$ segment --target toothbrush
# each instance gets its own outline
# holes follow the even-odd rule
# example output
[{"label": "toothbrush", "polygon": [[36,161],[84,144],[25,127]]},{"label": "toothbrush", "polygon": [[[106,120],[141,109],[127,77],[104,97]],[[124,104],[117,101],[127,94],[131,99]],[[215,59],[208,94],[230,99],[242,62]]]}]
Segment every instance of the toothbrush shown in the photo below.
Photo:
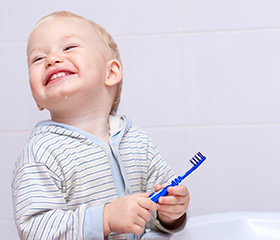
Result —
[{"label": "toothbrush", "polygon": [[152,193],[148,198],[156,203],[157,203],[159,198],[162,196],[166,196],[168,193],[167,189],[172,186],[176,186],[190,174],[195,170],[205,161],[206,157],[204,156],[199,152],[196,155],[189,160],[194,166],[187,171],[184,175],[180,176],[179,176],[172,181],[171,180],[171,184],[168,185],[162,189],[156,192]]}]

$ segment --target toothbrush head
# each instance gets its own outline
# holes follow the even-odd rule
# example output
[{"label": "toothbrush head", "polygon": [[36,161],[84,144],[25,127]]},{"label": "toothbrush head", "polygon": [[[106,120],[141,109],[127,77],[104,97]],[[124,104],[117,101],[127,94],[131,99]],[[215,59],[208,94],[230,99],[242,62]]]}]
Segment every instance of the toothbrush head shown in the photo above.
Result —
[{"label": "toothbrush head", "polygon": [[203,156],[199,151],[196,155],[189,160],[194,166],[198,167],[206,158],[207,157]]}]

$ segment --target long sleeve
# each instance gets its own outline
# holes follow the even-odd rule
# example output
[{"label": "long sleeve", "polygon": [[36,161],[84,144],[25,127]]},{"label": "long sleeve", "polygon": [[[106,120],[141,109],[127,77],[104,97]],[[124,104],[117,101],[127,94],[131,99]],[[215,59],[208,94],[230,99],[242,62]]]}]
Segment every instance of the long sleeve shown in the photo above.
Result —
[{"label": "long sleeve", "polygon": [[87,208],[85,218],[85,239],[88,240],[102,240],[104,239],[103,226],[103,213],[104,205],[100,205],[100,206],[91,207]]},{"label": "long sleeve", "polygon": [[22,239],[84,239],[84,219],[86,208],[85,204],[80,206],[73,211],[68,208],[65,196],[63,196],[63,187],[60,179],[43,164],[35,163],[24,164],[15,174],[12,186],[13,194],[13,200],[15,212],[15,219],[21,240]]}]

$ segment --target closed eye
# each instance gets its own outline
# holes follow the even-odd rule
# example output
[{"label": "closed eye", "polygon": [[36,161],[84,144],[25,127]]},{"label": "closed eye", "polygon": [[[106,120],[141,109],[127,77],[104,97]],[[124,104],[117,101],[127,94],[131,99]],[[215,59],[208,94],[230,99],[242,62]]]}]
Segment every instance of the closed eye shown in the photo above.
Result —
[{"label": "closed eye", "polygon": [[64,51],[69,51],[73,49],[78,47],[78,45],[74,44],[69,44],[71,45],[67,45],[63,50]]},{"label": "closed eye", "polygon": [[38,56],[40,57],[35,57],[32,62],[33,63],[39,62],[40,61],[44,59],[44,57]]}]

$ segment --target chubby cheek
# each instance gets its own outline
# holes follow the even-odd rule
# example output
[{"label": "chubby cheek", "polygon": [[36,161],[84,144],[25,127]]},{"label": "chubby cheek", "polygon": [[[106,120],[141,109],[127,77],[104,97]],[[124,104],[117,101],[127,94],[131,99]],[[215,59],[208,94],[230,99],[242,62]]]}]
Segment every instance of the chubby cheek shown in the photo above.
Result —
[{"label": "chubby cheek", "polygon": [[79,76],[83,85],[89,87],[87,88],[91,88],[87,90],[94,91],[92,90],[99,91],[104,87],[105,78],[106,74],[105,69],[98,66],[92,65],[87,68],[83,67],[83,68],[82,72],[81,70]]},{"label": "chubby cheek", "polygon": [[31,90],[33,97],[37,104],[42,104],[40,103],[43,97],[43,88],[42,83],[40,79],[36,73],[33,72],[35,71],[29,71],[29,82]]},{"label": "chubby cheek", "polygon": [[32,95],[37,105],[42,106],[44,105],[42,99],[42,98],[37,89],[32,85],[31,84],[31,89]]}]

